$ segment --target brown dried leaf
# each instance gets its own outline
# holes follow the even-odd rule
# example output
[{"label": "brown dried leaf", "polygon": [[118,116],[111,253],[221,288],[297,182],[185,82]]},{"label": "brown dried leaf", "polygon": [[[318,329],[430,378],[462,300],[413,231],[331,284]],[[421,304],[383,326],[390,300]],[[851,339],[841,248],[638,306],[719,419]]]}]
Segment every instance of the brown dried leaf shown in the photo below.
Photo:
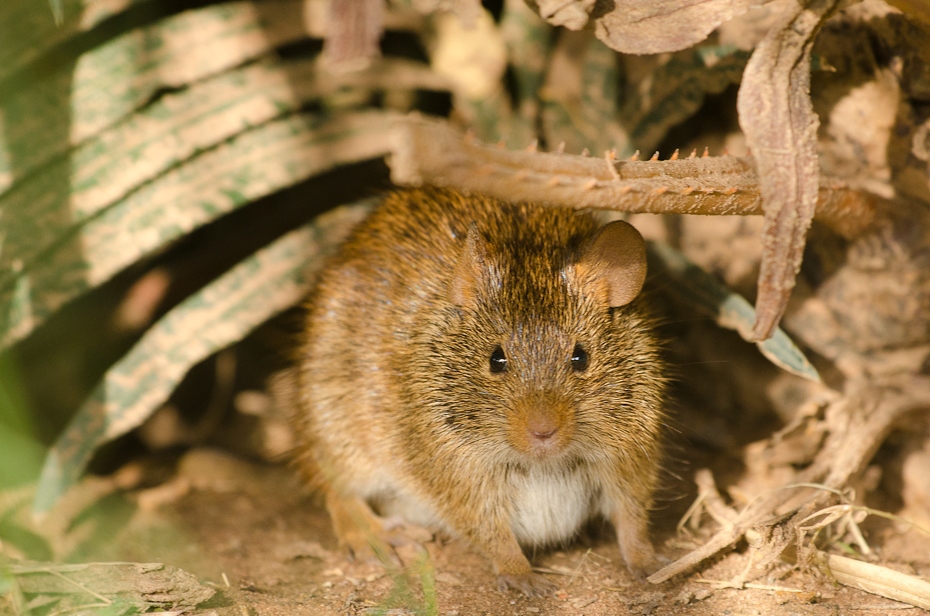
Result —
[{"label": "brown dried leaf", "polygon": [[556,26],[563,26],[571,30],[581,30],[587,23],[597,0],[572,0],[567,2],[563,0],[536,0],[536,8],[539,14],[549,23]]},{"label": "brown dried leaf", "polygon": [[800,266],[808,230],[812,221],[818,194],[819,170],[816,147],[818,120],[810,101],[810,55],[814,37],[824,21],[833,11],[840,0],[813,0],[773,29],[755,50],[746,68],[738,98],[739,120],[755,158],[764,209],[763,249],[753,337],[758,340],[770,337],[785,311]]},{"label": "brown dried leaf", "polygon": [[647,54],[681,50],[702,41],[719,25],[738,15],[745,13],[752,4],[751,0],[631,0],[599,0],[592,13],[596,36],[609,47],[622,53]]},{"label": "brown dried leaf", "polygon": [[175,567],[158,563],[126,563],[122,562],[73,564],[18,562],[9,567],[23,592],[35,594],[83,594],[104,599],[122,597],[146,606],[171,607],[193,607],[207,600],[215,594],[215,590],[201,584],[194,575]]}]

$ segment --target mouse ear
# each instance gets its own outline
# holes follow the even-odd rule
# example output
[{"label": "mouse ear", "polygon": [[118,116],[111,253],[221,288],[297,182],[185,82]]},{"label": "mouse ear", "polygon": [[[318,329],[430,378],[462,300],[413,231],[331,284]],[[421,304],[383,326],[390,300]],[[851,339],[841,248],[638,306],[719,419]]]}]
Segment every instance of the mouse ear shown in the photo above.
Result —
[{"label": "mouse ear", "polygon": [[640,293],[646,277],[646,252],[645,243],[639,232],[631,225],[623,221],[614,221],[603,227],[585,250],[579,263],[584,267],[597,267],[602,273],[602,282],[606,284],[609,307],[618,307],[630,303]]},{"label": "mouse ear", "polygon": [[469,227],[463,249],[455,266],[448,297],[451,302],[460,307],[474,307],[477,303],[477,292],[487,267],[487,249],[485,241],[481,236],[474,222]]}]

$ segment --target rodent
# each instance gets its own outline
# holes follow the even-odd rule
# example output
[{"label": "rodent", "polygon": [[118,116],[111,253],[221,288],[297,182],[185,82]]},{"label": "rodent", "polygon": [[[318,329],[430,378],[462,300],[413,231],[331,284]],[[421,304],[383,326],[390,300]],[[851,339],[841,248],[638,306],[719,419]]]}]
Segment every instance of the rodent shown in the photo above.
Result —
[{"label": "rodent", "polygon": [[502,589],[509,587],[533,596],[547,593],[555,587],[533,571],[521,548],[566,542],[590,519],[602,516],[614,525],[622,558],[633,573],[642,573],[654,559],[647,526],[660,457],[664,380],[659,348],[640,294],[646,271],[644,241],[625,221],[600,226],[591,215],[563,208],[508,203],[446,189],[426,187],[393,192],[353,233],[321,275],[311,300],[299,362],[298,465],[322,489],[338,541],[358,556],[391,550],[384,520],[389,516],[463,537],[490,559]]}]

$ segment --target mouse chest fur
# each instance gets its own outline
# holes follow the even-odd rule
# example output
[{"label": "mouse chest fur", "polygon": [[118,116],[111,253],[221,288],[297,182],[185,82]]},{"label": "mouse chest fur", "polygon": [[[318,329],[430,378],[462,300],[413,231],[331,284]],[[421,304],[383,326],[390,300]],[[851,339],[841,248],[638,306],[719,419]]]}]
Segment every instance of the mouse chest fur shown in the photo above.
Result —
[{"label": "mouse chest fur", "polygon": [[584,467],[551,469],[541,466],[533,466],[522,472],[512,473],[509,478],[511,501],[511,527],[520,545],[541,546],[564,542],[572,538],[585,523],[595,516],[607,514],[607,507],[600,485]]}]

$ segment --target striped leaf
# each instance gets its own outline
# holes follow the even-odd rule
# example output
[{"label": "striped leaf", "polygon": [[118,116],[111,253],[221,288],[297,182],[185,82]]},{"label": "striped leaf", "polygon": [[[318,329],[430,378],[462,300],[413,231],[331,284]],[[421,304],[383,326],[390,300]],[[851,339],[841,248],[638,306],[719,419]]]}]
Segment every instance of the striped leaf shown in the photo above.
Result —
[{"label": "striped leaf", "polygon": [[[381,157],[389,151],[391,113],[363,112],[328,119],[304,116],[289,116],[247,132],[172,169],[101,211],[90,208],[79,221],[60,220],[56,208],[48,208],[20,218],[19,232],[9,235],[8,243],[28,239],[8,253],[18,261],[0,287],[0,347],[23,338],[67,301],[98,285],[134,261],[235,208],[341,164]],[[19,205],[24,208],[34,204],[26,199]]]},{"label": "striped leaf", "polygon": [[320,217],[312,224],[290,233],[242,262],[176,307],[156,323],[124,357],[110,369],[49,452],[38,485],[34,507],[37,512],[46,512],[79,477],[96,448],[140,425],[170,394],[191,366],[236,341],[273,315],[297,303],[308,291],[312,273],[331,250],[368,211],[368,203],[339,208]]},{"label": "striped leaf", "polygon": [[[755,319],[755,310],[746,299],[729,289],[678,251],[662,242],[649,242],[650,270],[661,271],[668,275],[674,282],[665,288],[689,305],[715,319],[719,326],[738,332],[743,339],[749,341]],[[778,328],[772,337],[756,344],[762,354],[772,363],[790,373],[815,381],[820,381],[819,374],[803,353],[783,330]]]},{"label": "striped leaf", "polygon": [[[25,177],[33,170],[148,103],[156,93],[182,87],[264,55],[278,46],[305,37],[308,30],[320,29],[302,19],[302,3],[297,0],[274,2],[232,2],[184,12],[144,27],[132,30],[82,54],[73,64],[66,64],[42,79],[24,84],[7,93],[0,108],[0,190]],[[8,1],[0,4],[24,10],[28,4],[33,10],[48,8],[32,0]],[[12,20],[24,18],[17,13],[6,18]],[[16,21],[0,22],[9,27],[15,27]],[[12,40],[21,40],[18,31]]]}]

